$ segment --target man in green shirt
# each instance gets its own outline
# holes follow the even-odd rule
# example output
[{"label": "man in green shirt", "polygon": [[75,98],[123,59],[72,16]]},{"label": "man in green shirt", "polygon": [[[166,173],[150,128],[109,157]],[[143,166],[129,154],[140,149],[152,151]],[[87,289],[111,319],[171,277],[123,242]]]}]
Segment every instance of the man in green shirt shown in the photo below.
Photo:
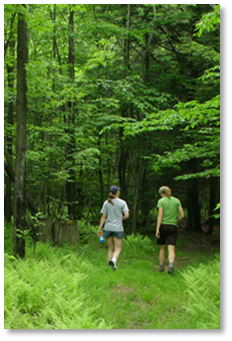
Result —
[{"label": "man in green shirt", "polygon": [[159,190],[161,197],[158,202],[157,206],[159,210],[157,221],[157,225],[156,234],[158,243],[160,246],[160,251],[159,258],[160,266],[159,271],[162,272],[164,271],[164,267],[166,250],[166,245],[168,245],[168,250],[169,268],[168,272],[169,274],[173,273],[174,268],[175,256],[175,246],[177,238],[178,232],[177,226],[177,222],[183,218],[184,218],[184,213],[183,209],[179,200],[171,195],[171,189],[166,186],[162,186]]}]

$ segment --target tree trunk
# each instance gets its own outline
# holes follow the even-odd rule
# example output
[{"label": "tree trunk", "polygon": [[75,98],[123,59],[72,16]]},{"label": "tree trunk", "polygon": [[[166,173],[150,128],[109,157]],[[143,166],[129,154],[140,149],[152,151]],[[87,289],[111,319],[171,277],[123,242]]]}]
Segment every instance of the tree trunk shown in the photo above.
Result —
[{"label": "tree trunk", "polygon": [[[118,168],[119,181],[121,190],[121,193],[122,197],[126,198],[127,196],[126,172],[128,155],[129,153],[128,148],[125,148],[125,144],[124,144],[122,139],[123,135],[123,128],[120,128],[119,136],[120,144],[120,150]],[[130,70],[130,43],[129,34],[131,19],[131,4],[127,4],[127,20],[123,19],[123,24],[126,25],[127,31],[127,36],[124,40],[124,65],[125,75],[124,73],[125,79],[128,75],[128,71]],[[127,107],[126,108],[122,108],[122,116],[128,116],[129,111],[130,113],[130,109],[131,108]]]},{"label": "tree trunk", "polygon": [[208,234],[212,234],[213,233],[213,229],[215,222],[215,218],[211,216],[215,214],[214,210],[216,206],[219,201],[217,197],[218,187],[218,178],[211,178],[210,181],[210,192],[209,209],[209,227]]},{"label": "tree trunk", "polygon": [[122,197],[126,199],[127,195],[127,188],[126,177],[127,161],[129,153],[128,149],[123,142],[122,138],[123,136],[123,128],[121,128],[120,131],[119,135],[120,145],[120,151],[118,167],[119,185],[120,183],[121,193]]},{"label": "tree trunk", "polygon": [[[188,220],[188,226],[189,230],[196,231],[202,231],[201,222],[201,210],[199,200],[199,190],[198,179],[196,178],[197,179],[188,180],[187,183],[187,198]],[[188,169],[190,173],[197,173],[198,169],[197,159],[192,159],[187,162]]]},{"label": "tree trunk", "polygon": [[192,183],[188,185],[187,193],[187,197],[188,217],[188,229],[194,231],[202,231],[201,224],[200,208],[199,201],[199,195],[197,179],[193,181],[190,182]]},{"label": "tree trunk", "polygon": [[[6,161],[4,164],[4,168],[7,173],[8,176],[13,184],[15,181],[15,172],[12,165],[12,161],[9,155],[7,150],[5,148],[4,155],[6,159]],[[39,212],[38,211],[37,208],[35,204],[32,200],[28,190],[27,188],[26,193],[26,199],[28,208],[30,211],[32,215],[34,215]]]},{"label": "tree trunk", "polygon": [[[68,132],[70,140],[67,146],[67,158],[69,162],[70,166],[68,171],[69,175],[69,178],[66,183],[66,190],[68,206],[68,214],[70,219],[75,220],[77,217],[76,191],[75,186],[75,171],[72,166],[75,166],[74,152],[75,154],[75,123],[74,104],[71,100],[68,104],[69,109],[68,120]],[[74,40],[73,36],[74,30],[74,11],[72,10],[70,11],[69,22],[70,33],[69,36],[69,52],[68,57],[69,69],[70,79],[73,84],[74,78]]]},{"label": "tree trunk", "polygon": [[[144,81],[148,84],[150,80],[149,73],[150,62],[149,55],[149,49],[153,39],[154,35],[155,26],[156,16],[156,5],[154,5],[153,10],[153,19],[152,24],[153,30],[150,34],[149,36],[147,33],[145,37],[146,41],[146,45],[143,54],[143,59],[141,65],[141,75]],[[149,13],[148,11],[147,16]]]},{"label": "tree trunk", "polygon": [[25,215],[26,213],[26,160],[25,156],[26,152],[26,128],[27,106],[27,95],[26,74],[26,70],[25,66],[28,60],[27,37],[27,27],[23,13],[18,13],[18,35],[17,58],[17,122],[16,145],[16,156],[15,179],[14,204],[14,248],[13,252],[15,257],[25,257],[25,243],[24,232],[26,225]]},{"label": "tree trunk", "polygon": [[[8,84],[9,90],[8,113],[8,124],[11,128],[13,125],[14,101],[14,63],[11,61],[14,60],[14,54],[15,42],[14,38],[12,38],[9,43],[10,52],[10,56],[12,60],[10,58],[10,63],[7,64]],[[11,223],[12,205],[12,182],[11,178],[7,173],[5,183],[6,188],[5,195],[5,201],[4,205],[5,211],[5,218],[6,222]],[[11,129],[7,132],[6,141],[6,146],[10,160],[12,160],[12,133]]]},{"label": "tree trunk", "polygon": [[141,174],[141,162],[139,158],[140,157],[136,157],[137,161],[136,162],[135,183],[133,202],[132,222],[132,233],[135,234],[136,232],[137,220],[139,208],[139,190]]},{"label": "tree trunk", "polygon": [[124,60],[125,74],[125,78],[127,77],[128,71],[129,70],[131,69],[130,64],[130,39],[129,34],[131,22],[131,4],[128,4],[127,7],[127,23],[126,21],[127,29],[127,36],[124,40]]},{"label": "tree trunk", "polygon": [[99,171],[98,169],[99,177],[99,188],[100,198],[100,202],[103,202],[104,198],[104,186],[103,175],[102,166],[101,149],[101,138],[99,135],[98,142],[98,148],[100,153],[99,156],[98,161],[99,159]]}]

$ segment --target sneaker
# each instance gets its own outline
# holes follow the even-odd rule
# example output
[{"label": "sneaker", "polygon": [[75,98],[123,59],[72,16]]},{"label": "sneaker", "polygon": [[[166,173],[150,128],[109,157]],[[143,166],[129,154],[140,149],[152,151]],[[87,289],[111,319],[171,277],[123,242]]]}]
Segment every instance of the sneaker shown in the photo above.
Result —
[{"label": "sneaker", "polygon": [[117,270],[116,262],[115,262],[111,260],[110,262],[109,260],[109,265],[111,266],[113,270]]},{"label": "sneaker", "polygon": [[168,273],[169,274],[173,274],[174,272],[174,268],[170,267],[169,266]]},{"label": "sneaker", "polygon": [[158,271],[160,272],[164,272],[164,267],[160,267]]}]

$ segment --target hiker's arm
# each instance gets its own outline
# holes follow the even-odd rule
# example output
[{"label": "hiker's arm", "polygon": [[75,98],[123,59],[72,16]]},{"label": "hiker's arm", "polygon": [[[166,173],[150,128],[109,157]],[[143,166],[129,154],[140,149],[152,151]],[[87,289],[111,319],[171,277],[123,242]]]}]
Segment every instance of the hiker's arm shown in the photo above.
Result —
[{"label": "hiker's arm", "polygon": [[129,211],[125,211],[123,216],[123,220],[125,220],[129,218]]},{"label": "hiker's arm", "polygon": [[177,220],[178,220],[178,222],[182,220],[185,216],[184,210],[183,210],[182,206],[179,206],[178,209],[180,215]]},{"label": "hiker's arm", "polygon": [[159,207],[157,222],[156,233],[157,238],[161,237],[160,236],[160,227],[162,222],[163,214],[163,207]]},{"label": "hiker's arm", "polygon": [[102,214],[99,225],[98,235],[102,233],[102,229],[105,223],[105,221],[107,217],[107,215],[106,214]]}]

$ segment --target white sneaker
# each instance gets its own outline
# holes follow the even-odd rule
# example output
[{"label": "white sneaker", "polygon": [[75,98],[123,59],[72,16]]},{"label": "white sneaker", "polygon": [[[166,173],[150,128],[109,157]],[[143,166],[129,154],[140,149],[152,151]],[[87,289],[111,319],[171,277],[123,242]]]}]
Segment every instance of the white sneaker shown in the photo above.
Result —
[{"label": "white sneaker", "polygon": [[112,259],[110,262],[109,260],[109,265],[111,266],[113,270],[117,270],[117,268],[116,261],[115,263]]}]

